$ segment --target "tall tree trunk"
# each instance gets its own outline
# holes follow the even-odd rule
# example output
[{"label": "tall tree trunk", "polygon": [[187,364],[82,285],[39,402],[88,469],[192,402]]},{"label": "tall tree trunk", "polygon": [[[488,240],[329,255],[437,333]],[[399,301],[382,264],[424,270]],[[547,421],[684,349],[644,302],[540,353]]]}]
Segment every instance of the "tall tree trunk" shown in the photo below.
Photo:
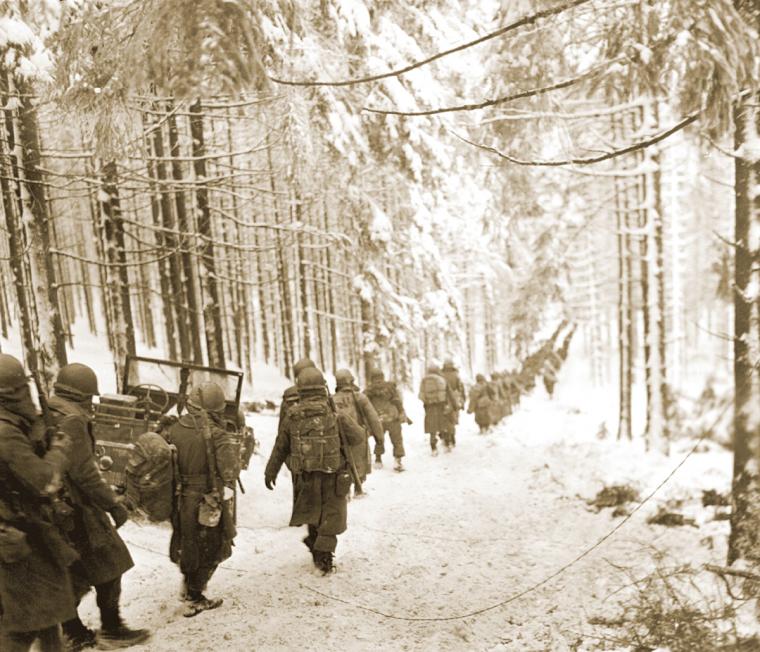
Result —
[{"label": "tall tree trunk", "polygon": [[[653,231],[655,252],[654,277],[656,290],[654,298],[656,309],[654,323],[656,330],[656,341],[651,344],[657,348],[656,396],[652,396],[659,423],[659,442],[661,451],[669,454],[669,431],[666,417],[668,404],[670,400],[667,379],[666,303],[664,237],[664,220],[662,194],[662,163],[659,145],[654,145],[651,149],[653,166],[652,179],[654,198],[654,218]],[[656,132],[659,128],[659,110],[656,100],[653,100],[652,108],[654,117],[653,128]]]},{"label": "tall tree trunk", "polygon": [[[626,215],[628,208],[624,184],[616,179],[616,190],[615,194],[618,261],[618,313],[617,317],[619,356],[619,418],[617,438],[632,440],[631,405],[631,381],[632,351],[631,330],[629,322],[631,310],[630,301],[631,273],[629,238],[627,234],[628,226]],[[613,116],[613,133],[617,131],[615,126],[617,121]]]},{"label": "tall tree trunk", "polygon": [[[734,301],[734,420],[734,452],[731,529],[729,540],[728,564],[740,559],[760,562],[760,435],[760,418],[757,413],[760,402],[759,384],[755,376],[755,368],[760,362],[751,358],[753,348],[757,351],[758,333],[752,333],[753,308],[757,305],[749,290],[753,272],[753,255],[757,266],[758,239],[760,230],[760,211],[753,211],[753,190],[760,179],[748,160],[737,156],[735,160],[735,236]],[[734,146],[737,153],[742,150],[751,137],[757,137],[753,123],[756,111],[746,103],[737,104],[734,113],[735,132]]]},{"label": "tall tree trunk", "polygon": [[[368,381],[373,365],[373,351],[375,344],[374,313],[372,301],[360,294],[359,298],[360,304],[361,334],[361,351],[362,369],[357,369],[357,373],[361,374],[363,371],[363,378]],[[364,282],[368,282],[366,278]]]},{"label": "tall tree trunk", "polygon": [[256,252],[255,256],[256,268],[256,276],[258,287],[258,296],[259,310],[261,329],[262,352],[265,362],[272,363],[272,357],[268,327],[268,319],[264,316],[270,314],[267,308],[266,289],[266,285],[270,282],[269,275],[264,276],[263,269],[263,264],[264,252],[259,250],[259,236],[258,238],[259,227],[253,228],[253,241]]},{"label": "tall tree trunk", "polygon": [[[653,395],[656,391],[653,385],[654,378],[652,373],[654,362],[652,355],[652,317],[650,308],[651,302],[650,277],[651,271],[649,262],[651,233],[653,218],[649,207],[650,193],[653,189],[649,177],[651,173],[647,172],[638,176],[636,183],[639,221],[638,226],[641,232],[639,239],[640,280],[643,333],[642,344],[644,359],[644,365],[646,400],[646,414],[645,433],[646,449],[650,449],[653,443],[658,437],[657,433],[652,433],[653,416]],[[634,110],[632,131],[637,134],[645,120],[645,107],[641,106]],[[640,165],[650,158],[647,151],[641,150],[636,157],[636,166]]]},{"label": "tall tree trunk", "polygon": [[164,337],[167,346],[166,350],[171,360],[177,360],[178,351],[175,330],[174,299],[171,281],[172,272],[170,259],[176,258],[176,254],[169,252],[167,245],[167,235],[164,231],[161,217],[162,207],[170,211],[170,207],[162,205],[167,197],[166,190],[160,183],[165,180],[165,171],[162,179],[158,177],[157,168],[160,163],[163,167],[163,163],[152,159],[163,157],[163,143],[160,144],[161,154],[158,153],[157,141],[162,137],[156,120],[150,119],[144,114],[144,131],[146,135],[147,171],[150,180],[149,184],[152,222],[155,229],[155,239],[160,258],[157,264],[164,328]]},{"label": "tall tree trunk", "polygon": [[21,163],[22,174],[21,197],[25,212],[29,211],[31,218],[26,224],[28,235],[30,281],[36,304],[38,341],[37,346],[38,366],[42,374],[41,382],[50,388],[59,368],[67,363],[65,336],[61,316],[55,267],[51,249],[51,218],[46,200],[42,174],[38,166],[41,158],[37,114],[33,102],[33,89],[23,78],[17,78],[15,82],[19,97],[17,155]]},{"label": "tall tree trunk", "polygon": [[[325,273],[325,278],[327,297],[327,311],[329,314],[330,325],[331,359],[332,370],[337,369],[337,360],[339,344],[337,329],[335,298],[336,291],[333,276],[333,269],[332,246],[326,247],[326,261],[327,269]],[[326,199],[323,203],[323,216],[324,220],[323,224],[326,232],[330,232],[330,223],[327,202]]]},{"label": "tall tree trunk", "polygon": [[[633,270],[631,244],[628,232],[630,225],[628,215],[630,209],[625,182],[615,179],[615,196],[618,260],[618,338],[620,385],[620,394],[618,412],[618,439],[634,439],[631,420],[631,389],[633,382],[633,319],[632,274]],[[618,120],[612,117],[612,133],[617,133]],[[623,121],[621,131],[626,130]]]},{"label": "tall tree trunk", "polygon": [[174,193],[177,221],[177,226],[179,233],[180,258],[182,267],[181,285],[184,291],[185,307],[183,314],[187,321],[184,325],[185,330],[188,334],[191,347],[192,361],[198,364],[203,364],[203,351],[201,341],[201,314],[198,304],[198,282],[194,267],[191,248],[195,245],[194,231],[191,226],[186,207],[184,190],[182,185],[183,179],[182,166],[179,159],[180,153],[179,137],[173,105],[169,103],[168,110],[169,142],[170,146],[172,177],[175,182]]},{"label": "tall tree trunk", "polygon": [[[23,256],[23,242],[22,233],[18,218],[18,198],[15,190],[9,181],[15,174],[12,158],[15,141],[11,111],[5,108],[2,112],[4,120],[4,133],[0,140],[0,191],[2,195],[3,209],[8,240],[9,262],[18,310],[20,332],[25,361],[30,371],[34,373],[38,371],[33,336],[33,327],[26,288],[27,284],[24,273]],[[0,70],[0,101],[4,107],[8,104],[7,76]]]},{"label": "tall tree trunk", "polygon": [[305,251],[303,245],[304,234],[302,233],[304,214],[301,194],[297,184],[297,180],[294,175],[291,181],[294,187],[293,199],[294,203],[294,214],[297,230],[296,234],[299,280],[299,285],[302,331],[302,338],[303,356],[310,357],[312,353],[311,346],[311,336],[310,319],[307,284],[307,262],[305,258]]},{"label": "tall tree trunk", "polygon": [[203,308],[209,364],[221,368],[226,367],[220,297],[217,285],[216,265],[210,215],[207,181],[205,145],[201,103],[198,99],[190,107],[190,123],[192,142],[193,163],[196,182],[196,195],[198,211],[198,230],[201,240],[199,252],[202,267],[204,271],[201,280],[204,291]]},{"label": "tall tree trunk", "polygon": [[116,163],[112,161],[104,164],[103,171],[101,207],[103,224],[104,248],[106,259],[106,274],[110,297],[114,343],[114,359],[117,381],[122,382],[126,355],[134,355],[136,351],[134,325],[130,297],[130,287],[125,246],[124,226],[118,192],[118,181]]},{"label": "tall tree trunk", "polygon": [[267,134],[267,156],[270,188],[272,197],[274,211],[277,270],[281,293],[280,300],[282,320],[283,360],[285,373],[290,377],[292,373],[292,367],[294,363],[294,336],[292,320],[293,316],[292,305],[290,293],[290,280],[280,230],[281,222],[277,199],[275,178],[269,134]]}]

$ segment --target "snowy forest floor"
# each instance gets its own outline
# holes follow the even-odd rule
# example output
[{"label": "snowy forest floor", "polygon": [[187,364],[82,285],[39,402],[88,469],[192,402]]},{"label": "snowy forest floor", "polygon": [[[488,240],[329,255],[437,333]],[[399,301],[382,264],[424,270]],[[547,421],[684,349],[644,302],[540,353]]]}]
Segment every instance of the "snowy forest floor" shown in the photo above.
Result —
[{"label": "snowy forest floor", "polygon": [[[455,451],[432,458],[422,428],[422,409],[412,397],[405,399],[415,425],[405,428],[406,472],[399,474],[389,470],[393,459],[386,453],[386,469],[373,471],[367,482],[369,495],[349,504],[349,530],[339,538],[336,575],[320,577],[301,541],[305,528],[287,528],[291,502],[290,478],[284,468],[272,493],[263,488],[263,467],[273,444],[277,420],[275,414],[249,415],[262,448],[242,478],[248,492],[239,501],[239,532],[233,556],[219,568],[206,593],[225,598],[222,608],[188,619],[181,616],[179,570],[168,561],[169,528],[130,522],[122,530],[137,563],[124,579],[123,609],[129,625],[152,628],[154,636],[144,649],[167,651],[302,649],[306,650],[499,650],[510,651],[569,650],[568,643],[582,639],[586,650],[601,648],[587,619],[620,615],[615,591],[630,581],[621,566],[638,575],[652,571],[655,550],[680,563],[723,563],[728,525],[700,505],[701,489],[729,490],[731,455],[713,444],[693,455],[653,499],[595,551],[540,588],[508,604],[474,616],[427,622],[409,622],[404,617],[450,618],[497,604],[548,576],[580,554],[621,521],[607,510],[597,513],[584,503],[606,484],[632,483],[646,496],[675,467],[694,442],[677,445],[670,457],[644,452],[638,444],[596,439],[601,414],[609,406],[566,377],[551,402],[541,387],[492,433],[480,436],[470,415],[461,418]],[[646,519],[667,499],[684,500],[679,510],[696,519],[697,527],[670,528],[646,524]],[[82,610],[84,621],[97,626],[95,600],[89,595]],[[387,618],[353,606],[366,606],[402,619]],[[346,601],[349,605],[313,592],[310,588]]]}]

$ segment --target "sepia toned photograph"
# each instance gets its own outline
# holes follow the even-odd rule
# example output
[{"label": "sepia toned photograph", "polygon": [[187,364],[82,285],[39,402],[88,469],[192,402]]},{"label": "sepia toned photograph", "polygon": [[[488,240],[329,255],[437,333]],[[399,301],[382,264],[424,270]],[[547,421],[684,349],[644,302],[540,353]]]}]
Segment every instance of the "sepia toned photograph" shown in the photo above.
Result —
[{"label": "sepia toned photograph", "polygon": [[0,0],[0,652],[69,652],[124,649],[147,652],[760,652],[760,0]]}]

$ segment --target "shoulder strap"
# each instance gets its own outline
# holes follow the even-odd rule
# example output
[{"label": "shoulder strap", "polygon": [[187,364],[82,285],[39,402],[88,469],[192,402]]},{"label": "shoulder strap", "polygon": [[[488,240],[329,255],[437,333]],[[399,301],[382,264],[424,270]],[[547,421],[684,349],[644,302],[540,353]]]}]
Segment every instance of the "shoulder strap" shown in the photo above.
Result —
[{"label": "shoulder strap", "polygon": [[367,418],[362,407],[357,398],[356,392],[352,390],[351,392],[355,408],[358,415],[361,421],[359,425],[365,428],[367,427]]}]

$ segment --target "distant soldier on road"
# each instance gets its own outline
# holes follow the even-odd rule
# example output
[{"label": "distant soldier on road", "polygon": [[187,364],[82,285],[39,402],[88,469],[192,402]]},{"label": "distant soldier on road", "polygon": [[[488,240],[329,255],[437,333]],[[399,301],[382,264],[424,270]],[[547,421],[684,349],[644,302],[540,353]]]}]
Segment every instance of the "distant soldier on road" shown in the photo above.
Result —
[{"label": "distant soldier on road", "polygon": [[459,412],[464,409],[466,398],[466,393],[464,385],[461,380],[458,370],[454,364],[453,360],[449,359],[444,362],[441,374],[446,380],[451,391],[456,401],[456,407],[453,412],[453,422],[455,426],[459,424]]},{"label": "distant soldier on road", "polygon": [[27,652],[37,640],[44,652],[59,652],[63,645],[59,624],[76,617],[76,608],[69,568],[77,558],[76,552],[65,540],[55,523],[56,517],[51,496],[60,487],[61,479],[69,466],[68,449],[71,442],[65,434],[55,433],[47,437],[34,434],[44,432],[44,428],[36,430],[41,424],[29,390],[27,376],[20,362],[12,356],[0,353],[0,649],[4,652]]},{"label": "distant soldier on road", "polygon": [[54,394],[49,401],[49,410],[56,427],[72,440],[68,455],[71,464],[64,478],[65,500],[72,508],[70,539],[80,558],[71,569],[77,601],[94,586],[102,625],[98,635],[84,625],[78,616],[63,623],[63,629],[70,651],[80,650],[98,643],[106,647],[127,647],[145,641],[151,633],[145,629],[132,630],[124,624],[120,614],[121,578],[134,564],[128,548],[116,530],[128,520],[128,513],[121,500],[101,475],[95,456],[95,440],[92,430],[93,396],[99,394],[97,377],[91,368],[82,364],[74,363],[61,367],[54,385]]},{"label": "distant soldier on road", "polygon": [[230,557],[235,531],[233,512],[234,487],[239,471],[239,449],[237,438],[226,431],[222,419],[226,404],[223,391],[217,383],[207,382],[191,389],[186,404],[188,413],[181,416],[168,432],[166,439],[177,448],[177,462],[181,487],[178,509],[172,517],[173,532],[170,547],[171,560],[178,564],[183,575],[183,598],[189,603],[184,615],[190,617],[202,611],[219,607],[223,599],[209,599],[204,594],[208,582],[221,562]]},{"label": "distant soldier on road", "polygon": [[337,544],[337,536],[347,529],[347,498],[352,480],[347,451],[363,441],[364,434],[356,423],[339,414],[329,398],[324,377],[318,369],[311,367],[301,370],[297,379],[300,400],[290,408],[280,424],[277,437],[265,471],[265,486],[272,491],[281,466],[289,457],[294,481],[295,498],[290,522],[291,526],[308,525],[308,534],[304,542],[311,552],[314,563],[324,574],[334,571],[334,554]]},{"label": "distant soldier on road", "polygon": [[[388,432],[393,447],[394,467],[395,471],[403,471],[402,459],[405,455],[402,433],[402,422],[408,424],[412,423],[406,414],[401,396],[395,383],[385,380],[383,372],[376,369],[370,373],[370,382],[365,392],[380,418],[384,432]],[[382,466],[382,456],[385,452],[384,437],[375,447],[375,464]]]},{"label": "distant soldier on road", "polygon": [[351,453],[362,484],[366,481],[366,477],[371,471],[371,463],[369,441],[370,434],[375,439],[375,453],[381,448],[384,433],[382,424],[370,400],[359,389],[354,382],[354,377],[348,369],[341,369],[335,372],[336,384],[336,391],[332,398],[338,411],[354,420],[362,429],[364,433],[363,442],[353,447]]},{"label": "distant soldier on road", "polygon": [[439,438],[443,441],[447,452],[450,452],[454,444],[454,428],[453,413],[456,408],[456,400],[440,370],[437,366],[431,365],[428,369],[420,384],[419,397],[425,407],[425,432],[430,435],[430,443],[432,455],[437,455],[437,444]]},{"label": "distant soldier on road", "polygon": [[468,413],[475,415],[475,420],[482,434],[488,430],[492,424],[491,419],[491,408],[494,398],[494,391],[482,374],[477,374],[476,379],[476,383],[470,390]]}]

